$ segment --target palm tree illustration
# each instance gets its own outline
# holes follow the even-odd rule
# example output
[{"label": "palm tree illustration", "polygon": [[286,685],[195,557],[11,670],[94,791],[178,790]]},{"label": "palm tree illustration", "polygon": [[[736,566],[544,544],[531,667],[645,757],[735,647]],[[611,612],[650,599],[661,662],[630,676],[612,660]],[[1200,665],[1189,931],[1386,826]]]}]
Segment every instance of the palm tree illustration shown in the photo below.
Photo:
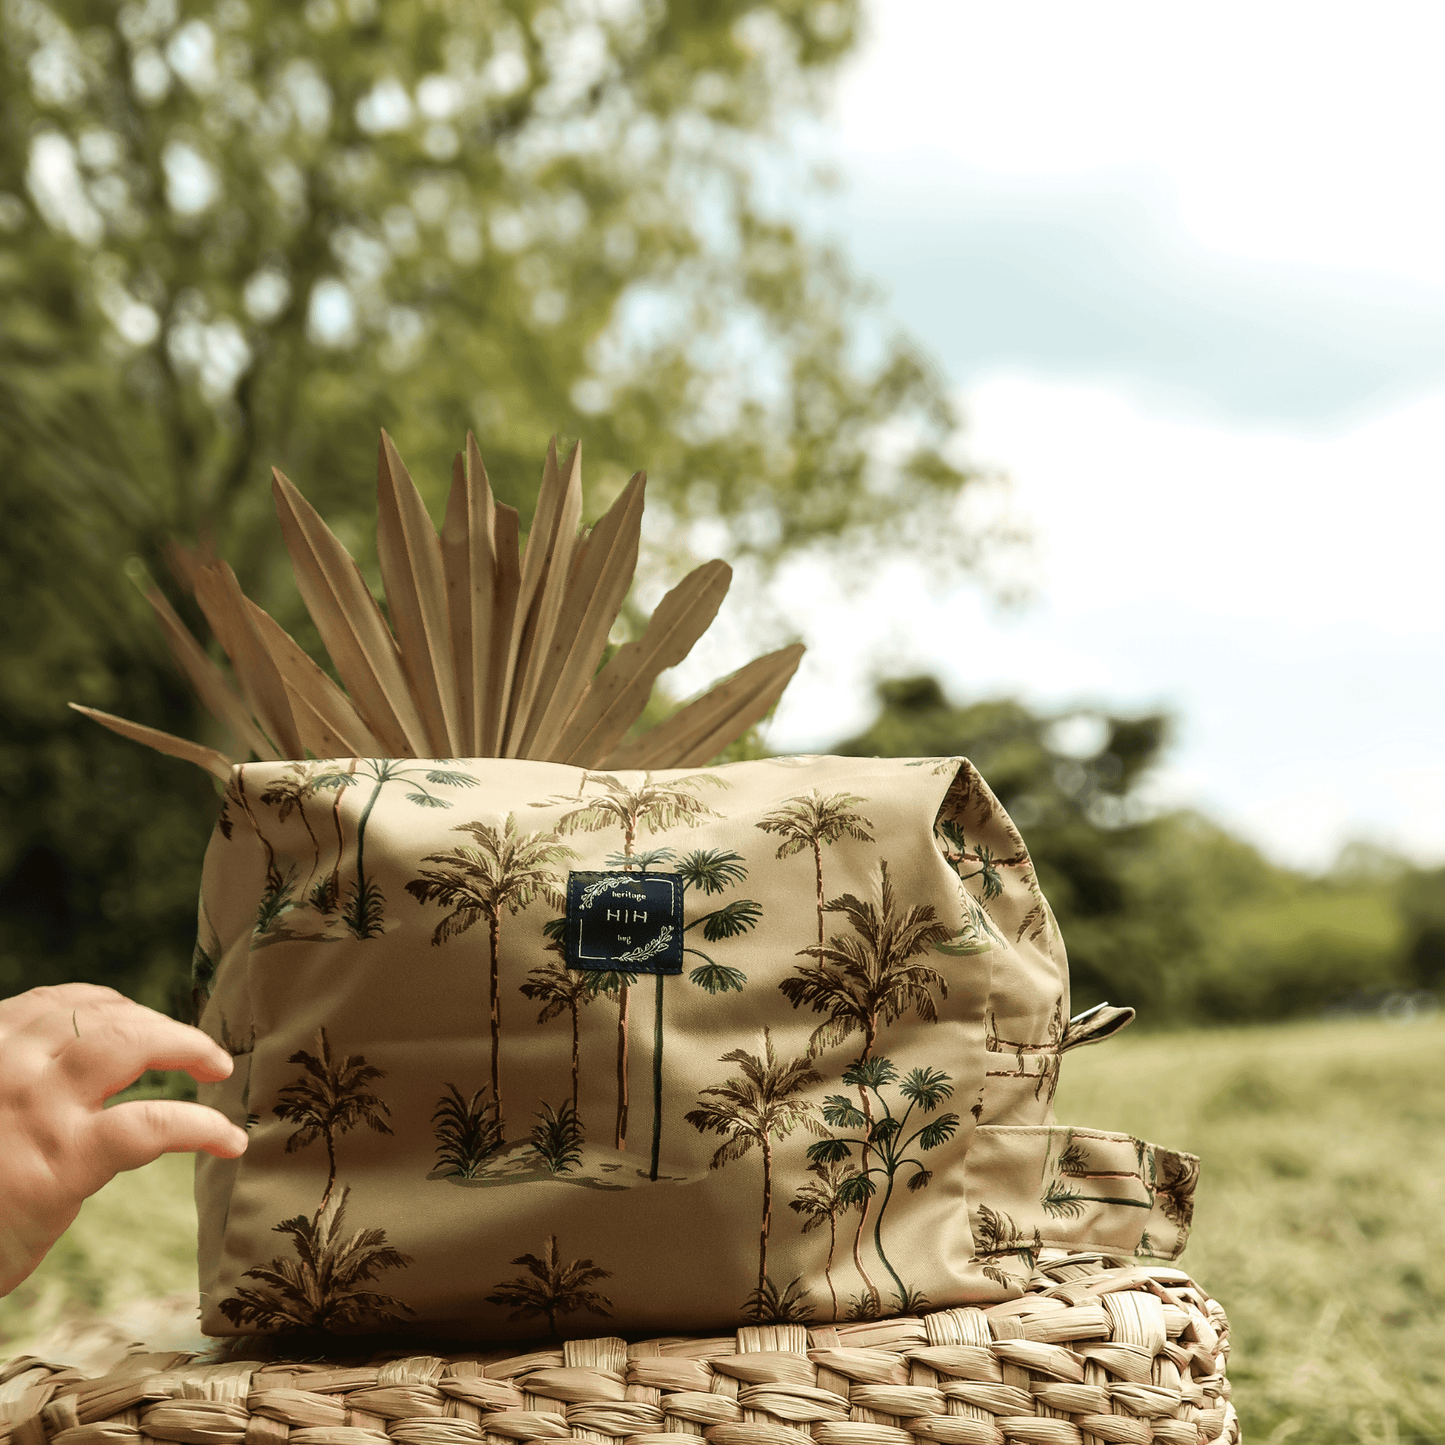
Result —
[{"label": "palm tree illustration", "polygon": [[[694,791],[701,786],[728,787],[729,783],[713,774],[697,773],[661,782],[644,772],[642,784],[632,789],[611,774],[583,772],[577,798],[555,796],[539,806],[578,803],[558,820],[557,833],[594,832],[617,826],[622,831],[624,844],[619,865],[625,868],[635,867],[634,856],[638,834],[643,829],[655,833],[683,826],[696,827],[706,818],[719,816]],[[626,1149],[629,1110],[628,1047],[632,975],[617,973],[607,991],[615,990],[618,1006],[618,1079],[615,1146],[620,1152]],[[584,790],[593,783],[602,787],[602,794],[583,800]]]},{"label": "palm tree illustration", "polygon": [[498,1284],[487,1302],[512,1308],[511,1321],[546,1317],[551,1336],[557,1336],[557,1316],[584,1310],[599,1316],[609,1316],[611,1300],[588,1286],[611,1276],[611,1271],[595,1266],[591,1258],[562,1263],[556,1235],[550,1235],[542,1255],[525,1254],[512,1260],[511,1264],[524,1266],[526,1274]]},{"label": "palm tree illustration", "polygon": [[385,900],[380,888],[365,875],[364,854],[366,829],[375,803],[388,783],[399,781],[409,784],[408,801],[421,808],[451,808],[451,801],[429,791],[427,786],[478,787],[478,780],[467,773],[411,759],[353,759],[354,771],[324,774],[317,781],[318,786],[346,786],[360,776],[371,781],[373,786],[359,817],[357,828],[356,880],[344,918],[355,936],[364,939],[381,932]]},{"label": "palm tree illustration", "polygon": [[[976,1258],[986,1261],[1012,1256],[1019,1258],[1028,1269],[1032,1270],[1041,1254],[1043,1244],[1040,1231],[1035,1227],[1031,1236],[1026,1234],[1008,1214],[993,1209],[985,1203],[972,1215],[971,1222]],[[987,1277],[1001,1284],[1010,1284],[1012,1280],[1002,1271],[985,1262],[983,1271]]]},{"label": "palm tree illustration", "polygon": [[[1034,1096],[1037,1100],[1046,1094],[1052,1100],[1060,1072],[1061,1048],[1067,1024],[1064,1014],[1063,995],[1056,998],[1045,1040],[1040,1043],[1026,1043],[1000,1037],[995,1011],[989,1010],[986,1016],[985,1048],[989,1054],[1016,1054],[1016,1065],[1011,1068],[989,1068],[986,1077],[1031,1078],[1035,1080]],[[1042,1067],[1037,1072],[1028,1067],[1029,1057],[1040,1057]]]},{"label": "palm tree illustration", "polygon": [[[1096,1169],[1086,1149],[1071,1128],[1065,1132],[1061,1153],[1054,1160],[1053,1173],[1040,1203],[1049,1216],[1075,1218],[1083,1214],[1086,1203],[1121,1205],[1149,1210],[1153,1207],[1153,1190],[1144,1182],[1142,1152],[1147,1146],[1140,1141],[1135,1144],[1139,1167],[1131,1171]],[[1081,1187],[1092,1181],[1137,1181],[1150,1197],[1141,1200],[1120,1195],[1086,1194]]]},{"label": "palm tree illustration", "polygon": [[299,815],[313,847],[313,864],[299,891],[303,899],[320,866],[320,844],[307,815],[305,804],[317,791],[318,766],[313,762],[294,762],[283,777],[273,779],[261,794],[261,802],[277,809],[278,821],[286,823],[294,811]]},{"label": "palm tree illustration", "polygon": [[253,1325],[267,1331],[339,1331],[379,1322],[400,1322],[401,1315],[415,1312],[395,1297],[361,1287],[386,1270],[405,1267],[413,1260],[387,1243],[384,1229],[363,1230],[347,1235],[344,1226],[349,1189],[345,1188],[312,1220],[303,1215],[277,1223],[273,1231],[290,1237],[296,1259],[277,1258],[244,1271],[243,1278],[256,1279],[260,1287],[239,1287],[234,1295],[220,1302],[219,1309],[236,1326]]},{"label": "palm tree illustration", "polygon": [[816,1106],[802,1094],[823,1081],[807,1055],[784,1062],[778,1059],[769,1028],[763,1028],[761,1055],[737,1048],[722,1056],[719,1062],[737,1064],[740,1073],[700,1091],[698,1108],[685,1114],[686,1121],[700,1131],[722,1134],[724,1141],[715,1152],[708,1167],[715,1170],[743,1157],[757,1146],[762,1156],[763,1188],[757,1287],[751,1302],[751,1313],[762,1313],[770,1292],[767,1257],[772,1218],[773,1144],[800,1127],[825,1138],[826,1132],[816,1117]]},{"label": "palm tree illustration", "polygon": [[[888,1058],[878,1057],[852,1065],[842,1076],[843,1082],[873,1095],[881,1114],[864,1113],[845,1095],[832,1095],[824,1100],[823,1117],[831,1127],[867,1131],[860,1137],[830,1137],[809,1147],[808,1156],[815,1164],[839,1164],[850,1159],[855,1146],[866,1160],[869,1154],[879,1162],[865,1165],[839,1185],[845,1199],[863,1205],[877,1192],[876,1175],[887,1182],[874,1224],[874,1243],[877,1255],[896,1285],[900,1313],[920,1303],[905,1286],[884,1250],[882,1225],[900,1173],[911,1166],[914,1172],[904,1182],[911,1193],[927,1187],[933,1176],[923,1160],[908,1153],[916,1146],[920,1155],[937,1148],[953,1137],[959,1127],[959,1116],[951,1111],[930,1119],[910,1135],[907,1130],[915,1109],[931,1116],[953,1093],[949,1075],[933,1068],[914,1068],[899,1082],[898,1071]],[[908,1104],[901,1116],[895,1117],[882,1089],[894,1083]]]},{"label": "palm tree illustration", "polygon": [[486,1162],[502,1145],[502,1127],[494,1102],[488,1098],[485,1086],[467,1096],[453,1083],[448,1083],[431,1120],[436,1144],[437,1170],[449,1177],[472,1179],[477,1178]]},{"label": "palm tree illustration", "polygon": [[538,1025],[544,1024],[566,1013],[570,1018],[572,1033],[571,1069],[571,1100],[572,1114],[580,1135],[583,1129],[579,1109],[580,1061],[580,1010],[592,1002],[599,992],[596,980],[589,972],[566,968],[564,961],[565,917],[549,920],[543,929],[549,940],[545,951],[556,956],[535,967],[519,989],[524,996],[543,1005],[537,1016]]},{"label": "palm tree illustration", "polygon": [[818,948],[824,947],[825,895],[823,873],[823,849],[846,836],[861,842],[875,841],[868,829],[875,825],[853,809],[865,799],[845,792],[824,796],[815,788],[810,794],[789,799],[764,817],[756,826],[762,831],[782,837],[775,856],[781,860],[811,848],[815,866]]},{"label": "palm tree illustration", "polygon": [[266,933],[291,903],[290,878],[282,876],[277,861],[275,849],[260,826],[246,790],[245,765],[235,767],[224,793],[221,827],[224,835],[230,838],[229,808],[234,805],[245,814],[255,835],[262,845],[266,858],[266,875],[254,925],[257,932]]},{"label": "palm tree illustration", "polygon": [[[717,849],[693,850],[678,861],[670,848],[635,854],[633,860],[641,872],[660,864],[674,864],[686,897],[688,889],[714,896],[745,881],[748,873],[741,854]],[[761,917],[761,906],[752,899],[734,899],[685,923],[684,934],[701,927],[704,942],[715,943],[751,932]],[[660,1160],[664,1036],[664,974],[655,974],[655,1000],[653,1066],[653,1120],[650,1179],[657,1180]],[[689,981],[713,995],[742,990],[747,978],[741,970],[719,963],[697,947],[685,946],[683,952],[703,961],[688,974]]]},{"label": "palm tree illustration", "polygon": [[[1165,1218],[1186,1233],[1192,1224],[1194,1195],[1199,1177],[1199,1162],[1196,1157],[1165,1149],[1153,1149],[1154,1195]],[[1184,1248],[1182,1238],[1178,1249]]]},{"label": "palm tree illustration", "polygon": [[[813,961],[800,966],[778,986],[795,1008],[805,1005],[827,1016],[811,1035],[810,1050],[813,1054],[861,1034],[863,1047],[856,1063],[865,1065],[872,1057],[879,1030],[912,1011],[924,1022],[934,1023],[938,1016],[933,990],[947,998],[946,978],[920,957],[949,940],[953,933],[927,904],[900,909],[886,860],[880,863],[879,903],[846,894],[828,901],[825,911],[844,914],[852,933],[835,935],[824,944],[799,951]],[[869,1216],[871,1197],[864,1197],[853,1244],[853,1262],[876,1305],[881,1306],[881,1294],[863,1266],[861,1241]],[[868,1088],[860,1086],[860,1102],[869,1135],[874,1124]],[[864,1142],[862,1170],[870,1168],[871,1142]]]},{"label": "palm tree illustration", "polygon": [[846,1183],[856,1176],[856,1167],[849,1160],[811,1163],[808,1171],[817,1177],[803,1186],[788,1206],[804,1218],[803,1231],[805,1235],[826,1224],[829,1231],[829,1248],[824,1271],[832,1302],[832,1319],[836,1322],[839,1317],[839,1301],[831,1273],[837,1241],[837,1224],[841,1215],[861,1207],[861,1199],[856,1197],[856,1188]]},{"label": "palm tree illustration", "polygon": [[388,1106],[365,1086],[387,1076],[385,1070],[367,1063],[361,1054],[342,1058],[333,1054],[325,1027],[318,1031],[316,1054],[301,1049],[290,1055],[287,1062],[302,1065],[303,1075],[280,1091],[279,1102],[272,1108],[275,1117],[298,1126],[288,1139],[284,1152],[292,1153],[321,1139],[325,1142],[328,1164],[327,1182],[314,1218],[319,1221],[331,1198],[337,1174],[336,1139],[361,1124],[383,1135],[393,1133],[381,1115],[391,1115]]},{"label": "palm tree illustration", "polygon": [[332,771],[313,778],[312,787],[315,792],[333,791],[335,795],[331,808],[332,822],[336,837],[336,854],[332,869],[326,877],[317,881],[312,890],[310,901],[322,914],[331,914],[339,907],[342,893],[341,872],[345,847],[341,816],[341,806],[346,788],[356,783],[357,759],[351,759],[345,771]]},{"label": "palm tree illustration", "polygon": [[514,815],[508,814],[500,826],[476,821],[459,825],[453,831],[467,834],[473,841],[420,860],[437,865],[406,884],[406,890],[420,902],[439,904],[452,910],[436,925],[431,941],[435,946],[485,920],[488,925],[492,1099],[500,1124],[505,1118],[500,1071],[501,1010],[500,1005],[499,956],[502,914],[516,915],[540,899],[559,909],[566,903],[553,865],[576,854],[552,832],[519,833]]}]

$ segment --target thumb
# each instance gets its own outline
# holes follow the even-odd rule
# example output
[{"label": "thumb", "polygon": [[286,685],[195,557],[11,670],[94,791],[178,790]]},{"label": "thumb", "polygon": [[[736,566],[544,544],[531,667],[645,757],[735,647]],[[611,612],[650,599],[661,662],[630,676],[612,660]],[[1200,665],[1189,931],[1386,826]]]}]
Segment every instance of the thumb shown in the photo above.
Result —
[{"label": "thumb", "polygon": [[247,1149],[248,1135],[216,1110],[202,1104],[171,1100],[145,1100],[121,1104],[101,1111],[93,1123],[94,1158],[111,1174],[138,1168],[166,1153],[203,1151],[221,1158],[236,1158]]}]

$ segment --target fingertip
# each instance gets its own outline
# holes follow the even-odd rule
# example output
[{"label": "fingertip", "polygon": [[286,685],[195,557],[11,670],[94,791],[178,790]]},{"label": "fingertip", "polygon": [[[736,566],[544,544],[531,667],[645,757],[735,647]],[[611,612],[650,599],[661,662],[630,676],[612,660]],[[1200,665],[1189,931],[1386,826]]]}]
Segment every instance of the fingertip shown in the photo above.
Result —
[{"label": "fingertip", "polygon": [[232,1126],[228,1137],[213,1144],[203,1146],[204,1151],[217,1158],[226,1159],[238,1158],[246,1151],[250,1139],[243,1129]]},{"label": "fingertip", "polygon": [[234,1070],[234,1060],[230,1054],[217,1048],[216,1052],[206,1059],[197,1061],[189,1066],[187,1070],[198,1082],[213,1083],[220,1082],[230,1077]]}]

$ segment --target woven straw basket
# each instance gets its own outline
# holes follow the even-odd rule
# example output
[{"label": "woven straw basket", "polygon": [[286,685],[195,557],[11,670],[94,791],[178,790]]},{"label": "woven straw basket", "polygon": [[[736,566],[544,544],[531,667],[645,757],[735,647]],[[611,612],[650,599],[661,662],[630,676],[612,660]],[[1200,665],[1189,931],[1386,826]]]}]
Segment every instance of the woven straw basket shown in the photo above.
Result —
[{"label": "woven straw basket", "polygon": [[1092,1255],[1060,1255],[1040,1263],[1023,1297],[988,1308],[953,1308],[919,1316],[809,1329],[794,1325],[745,1327],[723,1338],[675,1337],[630,1342],[614,1337],[566,1341],[558,1348],[495,1347],[445,1355],[372,1354],[364,1363],[243,1360],[219,1364],[192,1363],[187,1355],[134,1353],[101,1379],[25,1357],[0,1370],[0,1445],[389,1445],[512,1445],[516,1442],[571,1440],[600,1445],[661,1445],[682,1435],[718,1445],[957,1445],[1200,1445],[1207,1440],[1236,1445],[1241,1436],[1225,1373],[1229,1329],[1223,1310],[1182,1271]]}]

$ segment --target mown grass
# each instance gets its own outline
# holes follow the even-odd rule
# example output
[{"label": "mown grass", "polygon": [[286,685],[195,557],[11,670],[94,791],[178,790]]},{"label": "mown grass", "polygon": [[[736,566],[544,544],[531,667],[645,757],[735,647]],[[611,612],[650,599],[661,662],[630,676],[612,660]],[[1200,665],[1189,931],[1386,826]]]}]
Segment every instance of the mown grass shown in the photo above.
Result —
[{"label": "mown grass", "polygon": [[[1219,1031],[1124,1036],[1066,1058],[1057,1109],[1063,1121],[1128,1131],[1201,1154],[1204,1162],[1192,1244],[1181,1262],[1225,1304],[1232,1322],[1231,1379],[1247,1439],[1308,1445],[1445,1440],[1445,1101],[1445,1021],[1401,1025],[1352,1021]],[[116,1180],[85,1206],[78,1221],[32,1279],[0,1304],[0,1357],[68,1312],[110,1313],[137,1299],[194,1289],[194,1226],[189,1159],[172,1157]]]},{"label": "mown grass", "polygon": [[1352,1021],[1161,1035],[1125,1036],[1066,1057],[1057,1106],[1061,1120],[1123,1130],[1200,1154],[1203,1165],[1192,1241],[1181,1262],[1225,1305],[1232,1323],[1231,1381],[1247,1440],[1301,1444],[1445,1440],[1445,1141],[1445,1022],[1398,1024]]}]

